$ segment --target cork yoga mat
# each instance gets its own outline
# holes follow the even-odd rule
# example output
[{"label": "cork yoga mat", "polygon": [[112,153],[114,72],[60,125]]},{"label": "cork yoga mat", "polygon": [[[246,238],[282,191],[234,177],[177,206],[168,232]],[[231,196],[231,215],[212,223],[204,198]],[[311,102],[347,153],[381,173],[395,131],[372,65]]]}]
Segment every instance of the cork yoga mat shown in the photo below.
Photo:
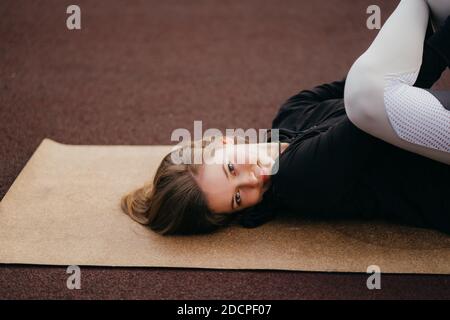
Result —
[{"label": "cork yoga mat", "polygon": [[355,272],[366,272],[369,265],[376,265],[385,273],[423,273],[450,274],[450,236],[435,231],[377,222],[346,221],[330,222],[307,221],[291,216],[280,218],[255,229],[247,229],[237,226],[226,228],[210,235],[192,236],[161,236],[133,221],[121,211],[119,202],[121,195],[148,181],[152,176],[163,155],[170,150],[170,146],[100,146],[66,145],[48,139],[44,139],[15,181],[0,204],[0,263],[60,265],[133,266],[238,269],[268,269]]}]

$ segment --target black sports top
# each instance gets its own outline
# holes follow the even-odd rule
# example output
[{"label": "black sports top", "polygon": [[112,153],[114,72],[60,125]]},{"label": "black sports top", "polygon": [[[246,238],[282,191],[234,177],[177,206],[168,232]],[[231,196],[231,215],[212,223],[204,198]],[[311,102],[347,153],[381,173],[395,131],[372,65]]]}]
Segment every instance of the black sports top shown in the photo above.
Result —
[{"label": "black sports top", "polygon": [[[368,134],[356,127],[346,115],[343,98],[345,79],[321,85],[311,90],[304,90],[289,98],[281,107],[272,124],[272,128],[280,129],[279,140],[291,143],[277,159],[279,168],[277,174],[272,176],[271,185],[260,204],[243,212],[239,222],[246,227],[255,227],[285,212],[291,212],[312,219],[358,218],[367,219],[379,218],[420,227],[429,227],[450,233],[450,166],[398,148]],[[439,77],[448,65],[450,54],[450,33],[448,28],[445,34],[441,32],[429,37],[424,46],[423,62],[415,87],[430,88]]]}]

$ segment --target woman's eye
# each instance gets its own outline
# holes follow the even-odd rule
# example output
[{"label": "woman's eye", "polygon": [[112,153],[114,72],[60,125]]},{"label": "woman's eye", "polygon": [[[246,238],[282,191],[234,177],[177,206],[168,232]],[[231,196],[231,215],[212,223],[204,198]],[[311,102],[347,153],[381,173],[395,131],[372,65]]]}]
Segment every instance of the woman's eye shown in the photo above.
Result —
[{"label": "woman's eye", "polygon": [[241,201],[241,199],[240,192],[237,192],[235,196],[235,200],[238,205],[240,205]]},{"label": "woman's eye", "polygon": [[234,166],[231,162],[229,163],[228,164],[228,168],[231,173],[235,172],[234,171]]}]

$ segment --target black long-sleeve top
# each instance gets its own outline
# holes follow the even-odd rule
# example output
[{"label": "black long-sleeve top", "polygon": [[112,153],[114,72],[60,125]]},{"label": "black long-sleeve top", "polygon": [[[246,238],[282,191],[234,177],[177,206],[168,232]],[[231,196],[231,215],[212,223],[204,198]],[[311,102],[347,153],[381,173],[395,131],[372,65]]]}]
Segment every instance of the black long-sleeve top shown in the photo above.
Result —
[{"label": "black long-sleeve top", "polygon": [[[277,159],[279,170],[272,178],[270,188],[264,195],[263,201],[242,215],[240,221],[243,226],[252,227],[259,225],[284,212],[291,212],[310,219],[358,218],[367,219],[378,218],[421,227],[433,228],[450,233],[450,166],[396,147],[361,130],[352,123],[346,115],[343,98],[345,79],[318,86],[311,90],[304,90],[288,99],[281,107],[272,124],[272,128],[279,129],[280,141],[290,143],[289,147]],[[433,35],[429,32],[425,42],[422,65],[415,86],[429,89],[439,78],[450,62],[450,19],[447,19],[447,25]]]}]

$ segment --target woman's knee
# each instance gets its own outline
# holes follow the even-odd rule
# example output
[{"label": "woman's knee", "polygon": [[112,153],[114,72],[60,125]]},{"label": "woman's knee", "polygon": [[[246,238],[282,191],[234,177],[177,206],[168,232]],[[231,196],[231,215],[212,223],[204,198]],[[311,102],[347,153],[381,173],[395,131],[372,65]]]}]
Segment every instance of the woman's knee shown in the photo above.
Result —
[{"label": "woman's knee", "polygon": [[352,66],[347,76],[344,94],[344,102],[347,116],[353,124],[363,129],[365,128],[376,120],[380,113],[380,109],[383,105],[383,84],[382,77],[372,65],[366,62],[364,58],[360,57]]}]

